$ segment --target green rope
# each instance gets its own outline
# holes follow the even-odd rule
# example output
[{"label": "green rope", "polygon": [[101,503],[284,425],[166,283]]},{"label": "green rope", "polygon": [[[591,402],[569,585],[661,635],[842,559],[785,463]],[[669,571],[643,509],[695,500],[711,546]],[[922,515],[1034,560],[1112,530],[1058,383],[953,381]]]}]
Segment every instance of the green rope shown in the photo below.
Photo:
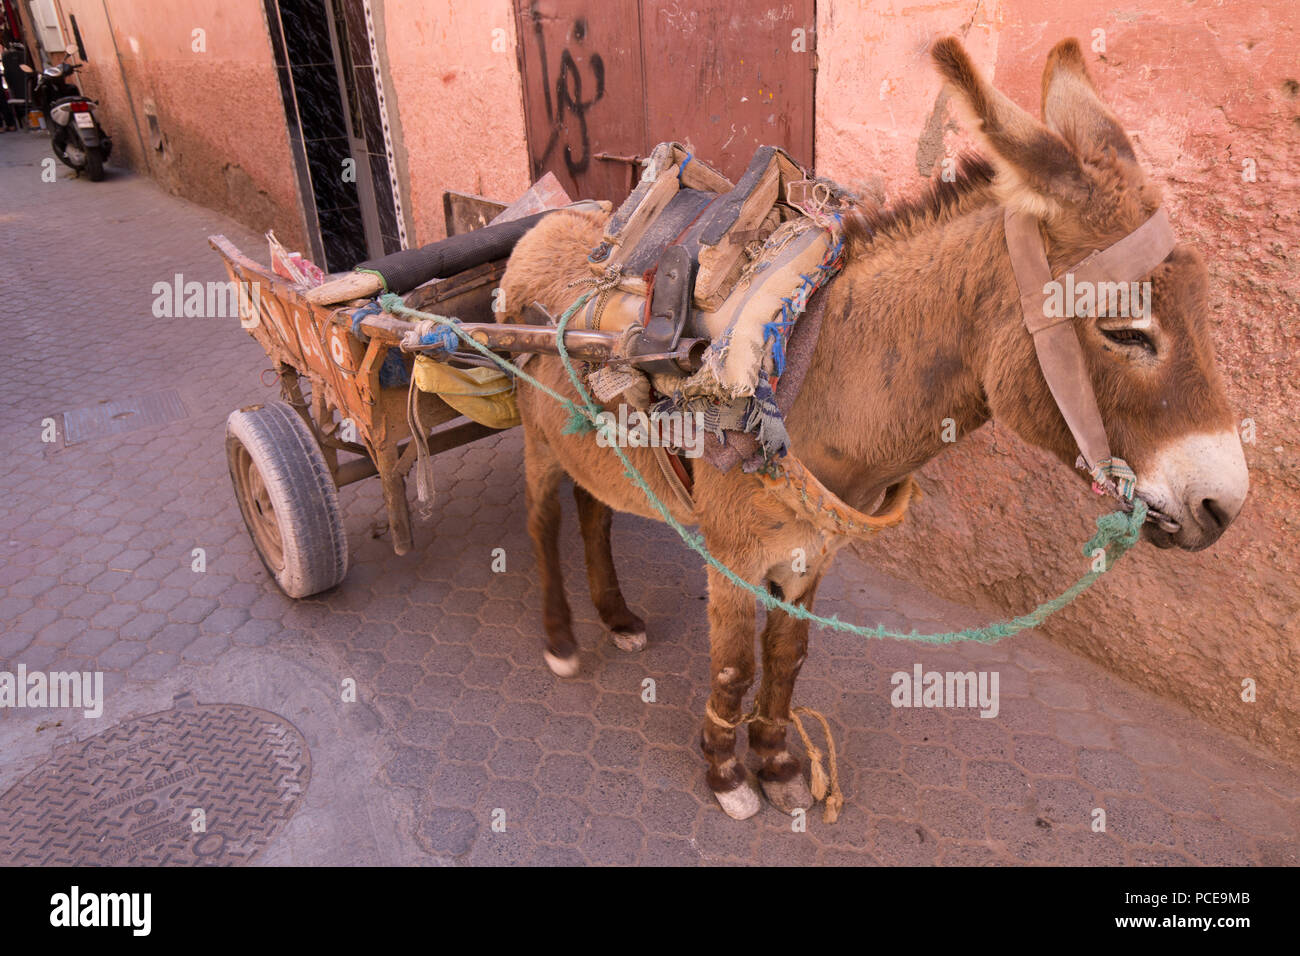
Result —
[{"label": "green rope", "polygon": [[[616,441],[608,443],[622,463],[627,478],[640,489],[654,508],[687,545],[730,582],[755,596],[769,610],[778,609],[793,617],[862,637],[903,639],[933,644],[946,644],[964,641],[993,643],[1028,628],[1035,627],[1080,596],[1136,544],[1147,513],[1146,503],[1137,499],[1131,512],[1119,510],[1097,518],[1097,533],[1082,547],[1084,557],[1096,558],[1099,550],[1105,553],[1102,566],[1083,575],[1063,593],[1019,617],[983,627],[931,634],[905,633],[879,626],[866,627],[813,613],[806,608],[777,598],[764,589],[744,579],[714,556],[706,546],[703,535],[689,530],[674,518]],[[451,327],[464,340],[506,370],[544,392],[568,408],[571,417],[563,432],[571,434],[607,428],[598,418],[600,410],[581,381],[567,353],[563,335],[571,318],[595,292],[586,292],[560,317],[557,327],[557,351],[570,380],[581,398],[582,405],[566,398],[472,338],[448,318],[407,308],[399,296],[390,293],[379,298],[380,305],[390,313],[431,321]]]},{"label": "green rope", "polygon": [[353,272],[373,275],[379,278],[381,282],[381,287],[387,295],[388,293],[388,287],[386,279],[381,272],[371,269],[359,267],[355,267]]}]

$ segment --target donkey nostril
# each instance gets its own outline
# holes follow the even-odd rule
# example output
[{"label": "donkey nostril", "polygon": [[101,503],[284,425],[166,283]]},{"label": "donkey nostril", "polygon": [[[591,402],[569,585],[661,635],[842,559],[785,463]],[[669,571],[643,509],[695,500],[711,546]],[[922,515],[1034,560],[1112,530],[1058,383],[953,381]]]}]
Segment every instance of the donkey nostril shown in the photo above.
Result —
[{"label": "donkey nostril", "polygon": [[1201,503],[1201,508],[1209,517],[1214,527],[1221,529],[1225,528],[1231,521],[1231,517],[1217,500],[1210,498],[1205,498]]}]

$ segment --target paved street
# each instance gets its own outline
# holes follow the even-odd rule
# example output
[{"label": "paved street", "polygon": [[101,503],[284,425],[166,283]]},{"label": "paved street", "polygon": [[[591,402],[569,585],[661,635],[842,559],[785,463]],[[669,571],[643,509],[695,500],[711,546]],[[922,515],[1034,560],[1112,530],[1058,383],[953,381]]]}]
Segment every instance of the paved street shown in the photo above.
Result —
[{"label": "paved street", "polygon": [[[310,752],[310,780],[299,808],[255,861],[266,864],[1020,864],[1296,864],[1300,859],[1300,775],[1032,633],[989,647],[934,648],[816,631],[795,701],[824,711],[835,730],[847,807],[834,826],[813,810],[802,833],[770,806],[743,824],[723,816],[706,788],[696,741],[708,682],[704,573],[668,528],[620,515],[615,520],[615,550],[629,603],[649,621],[649,648],[631,656],[604,642],[587,591],[571,498],[566,498],[566,571],[584,669],[576,679],[558,680],[542,664],[538,588],[524,525],[521,436],[514,430],[437,457],[434,519],[417,526],[415,551],[399,559],[390,551],[377,481],[341,490],[352,563],[346,582],[332,592],[299,603],[283,597],[260,564],[240,517],[225,464],[224,421],[233,408],[277,397],[261,380],[266,356],[235,321],[152,317],[153,283],[227,278],[205,236],[221,231],[258,261],[268,258],[262,238],[114,166],[98,185],[60,171],[56,183],[39,178],[49,141],[38,135],[0,135],[0,264],[7,352],[0,401],[0,671],[103,671],[108,700],[98,720],[67,710],[0,709],[0,795],[61,748],[132,718],[170,709],[175,697],[261,708],[296,726]],[[982,622],[982,616],[884,576],[847,554],[821,589],[820,611],[854,621],[933,631]],[[890,706],[890,674],[922,665],[924,671],[997,671],[1001,711],[989,720],[970,709],[903,709]],[[66,443],[63,413],[172,391],[183,416],[138,428],[127,417],[105,421],[122,432]],[[491,571],[492,549],[506,549],[507,572]],[[360,701],[343,703],[340,686],[354,678]],[[56,441],[42,442],[43,420],[56,419]],[[655,680],[655,702],[642,701],[644,678]],[[1094,832],[1095,809],[1105,810],[1105,831]],[[207,568],[194,571],[194,549],[202,548]]]}]

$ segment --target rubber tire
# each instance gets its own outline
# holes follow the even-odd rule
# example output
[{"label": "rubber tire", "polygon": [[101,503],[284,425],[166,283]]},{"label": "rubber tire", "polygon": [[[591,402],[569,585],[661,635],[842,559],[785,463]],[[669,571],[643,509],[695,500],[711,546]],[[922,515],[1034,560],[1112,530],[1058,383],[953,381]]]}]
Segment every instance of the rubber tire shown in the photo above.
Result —
[{"label": "rubber tire", "polygon": [[99,146],[85,148],[87,174],[90,181],[95,182],[103,181],[104,175],[104,160]]},{"label": "rubber tire", "polygon": [[[299,414],[289,405],[277,402],[233,411],[227,420],[226,441],[228,463],[241,512],[261,559],[283,592],[291,598],[304,598],[336,586],[345,578],[348,566],[348,547],[334,480],[312,432]],[[248,453],[264,484],[279,527],[284,561],[284,567],[277,569],[260,547],[235,471],[240,446]]]}]

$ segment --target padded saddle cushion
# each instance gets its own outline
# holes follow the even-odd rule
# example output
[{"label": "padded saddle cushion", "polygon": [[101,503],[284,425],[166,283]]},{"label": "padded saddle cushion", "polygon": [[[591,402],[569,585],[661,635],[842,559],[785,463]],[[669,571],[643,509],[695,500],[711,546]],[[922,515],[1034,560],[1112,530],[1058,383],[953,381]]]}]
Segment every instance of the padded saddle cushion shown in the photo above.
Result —
[{"label": "padded saddle cushion", "polygon": [[753,253],[783,224],[801,215],[786,203],[788,185],[806,179],[806,173],[778,147],[760,146],[737,185],[675,143],[662,143],[654,148],[641,181],[608,222],[602,241],[589,257],[589,266],[597,277],[614,267],[621,275],[616,290],[592,299],[572,320],[572,327],[616,331],[643,322],[654,269],[669,244],[682,245],[697,265],[692,293],[693,313],[690,324],[698,332],[728,325],[712,320],[712,315],[723,310]]}]

